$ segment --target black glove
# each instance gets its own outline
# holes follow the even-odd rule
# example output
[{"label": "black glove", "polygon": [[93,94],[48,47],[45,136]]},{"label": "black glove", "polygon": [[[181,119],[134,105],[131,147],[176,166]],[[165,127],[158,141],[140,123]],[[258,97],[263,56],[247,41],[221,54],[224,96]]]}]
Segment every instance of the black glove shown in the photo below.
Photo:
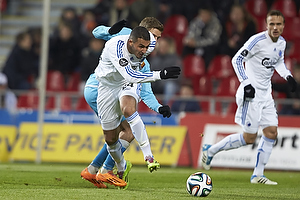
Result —
[{"label": "black glove", "polygon": [[160,75],[161,79],[177,78],[178,78],[179,74],[180,76],[180,71],[181,71],[180,67],[174,66],[170,67],[167,67],[160,71]]},{"label": "black glove", "polygon": [[297,88],[297,83],[293,77],[292,76],[288,76],[287,79],[288,83],[290,87],[291,92],[295,92]]},{"label": "black glove", "polygon": [[171,115],[170,107],[168,105],[164,105],[158,108],[159,113],[163,115],[164,119],[166,116],[168,119]]},{"label": "black glove", "polygon": [[244,100],[249,101],[254,98],[255,94],[255,90],[251,84],[249,84],[245,86],[244,89]]},{"label": "black glove", "polygon": [[127,21],[126,20],[122,20],[120,21],[115,23],[108,31],[110,35],[115,35],[113,34],[119,33],[126,24]]}]

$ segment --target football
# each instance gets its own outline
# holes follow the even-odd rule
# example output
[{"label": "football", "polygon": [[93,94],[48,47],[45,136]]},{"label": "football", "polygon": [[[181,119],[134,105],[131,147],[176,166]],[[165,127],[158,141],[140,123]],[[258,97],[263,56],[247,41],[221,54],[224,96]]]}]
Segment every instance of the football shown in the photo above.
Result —
[{"label": "football", "polygon": [[212,186],[212,181],[209,175],[206,174],[202,172],[197,172],[192,174],[188,177],[188,178],[186,182],[186,188],[188,193],[193,196],[200,197],[205,197],[209,195],[211,193],[213,185]]}]

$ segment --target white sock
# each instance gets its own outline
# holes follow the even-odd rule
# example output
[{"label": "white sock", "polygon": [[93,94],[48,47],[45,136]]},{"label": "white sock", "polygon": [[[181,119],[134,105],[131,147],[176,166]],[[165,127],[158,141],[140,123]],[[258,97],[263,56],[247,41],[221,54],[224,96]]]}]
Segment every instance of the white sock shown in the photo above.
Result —
[{"label": "white sock", "polygon": [[208,150],[208,156],[213,156],[217,153],[224,150],[228,150],[238,148],[246,145],[246,143],[243,137],[243,133],[235,133],[237,134],[232,134],[227,136],[217,143],[211,146]]},{"label": "white sock", "polygon": [[123,147],[126,149],[130,146],[130,143],[127,141],[123,139],[119,139],[122,146]]},{"label": "white sock", "polygon": [[125,166],[126,162],[123,155],[121,150],[122,146],[120,141],[118,140],[117,142],[112,145],[108,145],[107,143],[107,149],[109,153],[112,157],[116,163],[118,170],[119,171],[123,171],[125,170]]},{"label": "white sock", "polygon": [[257,150],[256,165],[253,172],[253,175],[260,176],[262,176],[264,173],[264,168],[268,161],[272,151],[275,140],[271,139],[268,138],[263,135],[260,140],[258,145]]},{"label": "white sock", "polygon": [[102,166],[100,169],[100,173],[103,174],[108,173],[109,170],[106,169]]},{"label": "white sock", "polygon": [[148,156],[154,157],[153,156],[151,149],[150,144],[146,130],[143,122],[138,113],[139,112],[135,112],[134,114],[127,118],[126,119],[128,122],[132,130],[133,134],[141,149],[143,153],[144,157],[144,159]]},{"label": "white sock", "polygon": [[97,174],[97,173],[99,170],[100,169],[92,165],[90,165],[86,168],[88,168],[88,172],[92,174]]}]

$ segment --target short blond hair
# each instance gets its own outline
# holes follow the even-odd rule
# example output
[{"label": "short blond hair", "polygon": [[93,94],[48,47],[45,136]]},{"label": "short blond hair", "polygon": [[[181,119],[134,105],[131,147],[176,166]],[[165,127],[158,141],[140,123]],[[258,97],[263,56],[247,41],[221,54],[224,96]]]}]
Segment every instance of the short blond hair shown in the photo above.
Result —
[{"label": "short blond hair", "polygon": [[149,31],[154,28],[154,29],[158,29],[159,31],[163,32],[164,28],[163,24],[157,19],[154,17],[146,17],[140,22],[139,26],[143,26],[144,27]]}]

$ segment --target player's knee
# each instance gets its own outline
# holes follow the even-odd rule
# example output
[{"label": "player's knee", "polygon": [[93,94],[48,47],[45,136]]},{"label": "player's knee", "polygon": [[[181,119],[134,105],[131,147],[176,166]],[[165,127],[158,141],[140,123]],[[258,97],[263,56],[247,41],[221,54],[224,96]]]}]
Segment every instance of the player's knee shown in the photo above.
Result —
[{"label": "player's knee", "polygon": [[118,138],[118,134],[117,134],[113,131],[104,131],[105,141],[108,145],[112,145],[112,144],[116,143],[119,137]]},{"label": "player's knee", "polygon": [[249,144],[253,144],[255,142],[257,135],[257,134],[244,133],[243,136],[246,144],[248,145]]},{"label": "player's knee", "polygon": [[129,117],[136,112],[136,108],[133,106],[125,105],[127,106],[124,106],[122,107],[122,111],[123,115],[127,118]]},{"label": "player's knee", "polygon": [[275,140],[276,139],[278,134],[277,129],[277,127],[275,126],[271,126],[263,129],[263,133],[267,138]]},{"label": "player's knee", "polygon": [[248,145],[249,144],[253,144],[255,141],[255,137],[254,139],[252,138],[249,138],[245,139],[246,144]]},{"label": "player's knee", "polygon": [[276,139],[278,134],[277,131],[273,131],[272,132],[268,132],[264,133],[264,134],[267,138],[275,140]]}]

